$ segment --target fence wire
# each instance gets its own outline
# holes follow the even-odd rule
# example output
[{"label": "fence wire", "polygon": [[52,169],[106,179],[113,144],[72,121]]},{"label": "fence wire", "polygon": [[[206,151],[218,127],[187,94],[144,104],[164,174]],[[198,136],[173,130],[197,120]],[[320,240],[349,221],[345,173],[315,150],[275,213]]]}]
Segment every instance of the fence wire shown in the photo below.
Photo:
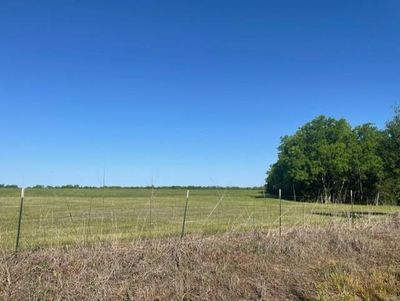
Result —
[{"label": "fence wire", "polygon": [[[52,189],[40,193],[28,189],[25,193],[25,199],[22,218],[20,249],[30,249],[39,247],[87,244],[105,241],[120,241],[146,238],[180,236],[185,205],[186,189],[155,189],[152,193],[151,189],[131,189],[123,193],[117,190],[107,189],[87,192],[79,189],[67,191]],[[185,226],[185,234],[204,235],[216,234],[231,231],[267,230],[278,228],[280,216],[283,228],[313,225],[323,225],[339,222],[348,222],[353,219],[362,219],[369,220],[386,217],[390,214],[400,210],[397,206],[354,205],[353,213],[349,204],[325,204],[309,202],[297,202],[282,200],[282,216],[279,215],[279,200],[265,197],[261,190],[222,189],[218,190],[192,189],[190,193]],[[0,194],[1,215],[0,224],[0,235],[1,249],[11,249],[15,246],[16,229],[19,207],[19,197],[15,195],[6,196]]]}]

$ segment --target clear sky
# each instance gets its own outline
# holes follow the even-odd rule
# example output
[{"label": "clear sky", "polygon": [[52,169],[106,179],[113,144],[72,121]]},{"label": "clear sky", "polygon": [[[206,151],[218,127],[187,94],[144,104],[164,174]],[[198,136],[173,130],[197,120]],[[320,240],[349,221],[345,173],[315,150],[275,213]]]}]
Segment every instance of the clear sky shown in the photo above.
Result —
[{"label": "clear sky", "polygon": [[355,1],[284,1],[207,1],[144,1],[1,0],[0,8],[0,183],[12,183],[20,185],[46,184],[51,185],[67,184],[100,185],[105,166],[107,185],[181,185],[229,185],[250,186],[263,184],[266,168],[276,160],[276,150],[281,136],[293,133],[299,126],[320,114],[346,118],[354,125],[371,121],[381,128],[392,115],[392,106],[400,103],[400,1]]}]

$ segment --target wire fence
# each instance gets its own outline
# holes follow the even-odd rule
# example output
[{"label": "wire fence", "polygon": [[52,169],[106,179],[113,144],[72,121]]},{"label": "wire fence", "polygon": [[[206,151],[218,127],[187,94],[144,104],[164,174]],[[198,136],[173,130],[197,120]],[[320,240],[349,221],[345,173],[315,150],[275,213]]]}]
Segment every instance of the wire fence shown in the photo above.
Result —
[{"label": "wire fence", "polygon": [[[104,241],[119,241],[158,237],[183,236],[188,234],[207,235],[233,231],[265,230],[314,225],[323,225],[339,222],[351,222],[356,219],[372,220],[379,218],[386,218],[391,214],[399,211],[399,207],[393,206],[355,205],[329,203],[297,202],[268,198],[261,190],[219,189],[208,190],[204,189],[192,189],[189,196],[187,191],[182,189],[142,189],[121,191],[109,189],[99,189],[91,191],[79,190],[61,190],[53,189],[38,191],[28,189],[24,196],[23,209],[19,215],[21,197],[0,195],[0,203],[2,210],[0,224],[0,235],[1,249],[12,250],[16,245],[16,236],[20,234],[18,249],[31,249],[39,247],[89,244]],[[20,233],[18,230],[18,221],[21,216]]]}]

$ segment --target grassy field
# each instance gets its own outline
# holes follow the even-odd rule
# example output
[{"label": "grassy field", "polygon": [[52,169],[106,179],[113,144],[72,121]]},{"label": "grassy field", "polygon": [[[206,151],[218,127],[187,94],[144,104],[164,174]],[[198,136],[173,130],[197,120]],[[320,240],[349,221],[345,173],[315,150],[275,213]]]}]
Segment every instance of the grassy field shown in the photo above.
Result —
[{"label": "grassy field", "polygon": [[[45,246],[61,246],[73,244],[88,244],[100,241],[121,241],[139,238],[179,236],[181,232],[186,193],[186,189],[110,189],[74,189],[26,189],[21,234],[21,249],[30,249]],[[254,229],[267,229],[279,227],[279,199],[265,198],[262,191],[254,189],[192,189],[190,193],[185,231],[186,234],[194,233],[205,235],[230,231],[246,231]],[[294,226],[329,223],[335,221],[349,222],[350,205],[305,203],[289,201],[282,201],[282,228]],[[8,251],[14,249],[19,205],[19,190],[2,188],[0,192],[1,217],[0,222],[0,249]],[[380,206],[368,206],[354,205],[355,217],[371,220],[386,217],[387,213],[399,211],[400,207]]]},{"label": "grassy field", "polygon": [[150,300],[154,301],[179,300],[274,300],[346,301],[367,300],[399,300],[400,296],[400,234],[400,215],[394,215],[383,221],[359,219],[353,223],[334,223],[329,226],[313,226],[284,229],[281,236],[275,231],[255,230],[247,233],[229,232],[224,234],[207,236],[191,235],[182,241],[178,238],[139,240],[128,242],[108,242],[64,248],[43,248],[21,252],[18,258],[0,250],[0,300]]}]

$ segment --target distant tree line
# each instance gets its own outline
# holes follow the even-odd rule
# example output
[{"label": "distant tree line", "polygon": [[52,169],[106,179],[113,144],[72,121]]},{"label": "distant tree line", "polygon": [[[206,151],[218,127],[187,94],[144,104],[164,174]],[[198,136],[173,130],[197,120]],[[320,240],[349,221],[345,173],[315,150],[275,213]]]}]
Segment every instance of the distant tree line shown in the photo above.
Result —
[{"label": "distant tree line", "polygon": [[[153,188],[158,189],[203,189],[207,190],[214,189],[233,189],[254,190],[262,190],[263,187],[254,186],[254,187],[224,186],[194,186],[196,185],[182,186],[175,185],[173,186],[103,186],[105,187],[99,186],[83,186],[76,184],[69,184],[65,185],[56,186],[46,185],[36,185],[25,188],[36,189],[100,189],[104,188],[109,189],[149,189]],[[16,185],[10,185],[0,184],[0,188],[20,188]]]},{"label": "distant tree line", "polygon": [[281,188],[283,195],[298,200],[318,200],[324,202],[350,202],[350,192],[352,192],[354,201],[360,203],[375,203],[382,202],[400,205],[400,107],[395,107],[393,119],[387,122],[384,129],[380,130],[370,122],[353,128],[345,119],[336,119],[323,116],[318,117],[301,127],[294,135],[282,137],[278,152],[278,161],[271,166],[267,173],[266,188],[269,193],[276,195]]}]

